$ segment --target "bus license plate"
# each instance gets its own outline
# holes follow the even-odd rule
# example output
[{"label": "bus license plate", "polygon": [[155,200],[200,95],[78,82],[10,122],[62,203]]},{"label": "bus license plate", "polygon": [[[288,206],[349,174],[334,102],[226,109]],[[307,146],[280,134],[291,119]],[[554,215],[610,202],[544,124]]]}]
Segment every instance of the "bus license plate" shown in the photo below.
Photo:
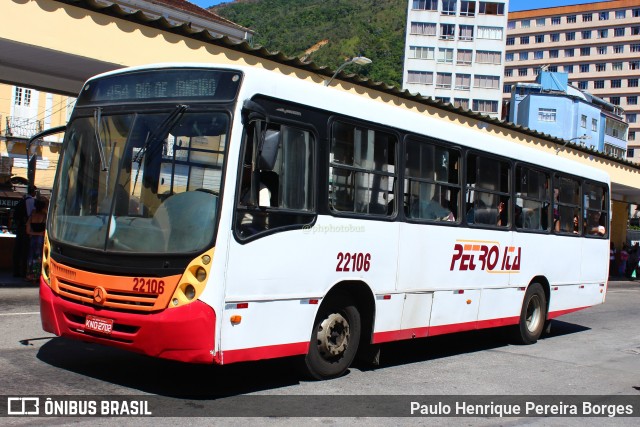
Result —
[{"label": "bus license plate", "polygon": [[102,318],[90,315],[87,315],[85,322],[85,330],[96,332],[107,335],[111,334],[113,327],[113,319],[108,319]]}]

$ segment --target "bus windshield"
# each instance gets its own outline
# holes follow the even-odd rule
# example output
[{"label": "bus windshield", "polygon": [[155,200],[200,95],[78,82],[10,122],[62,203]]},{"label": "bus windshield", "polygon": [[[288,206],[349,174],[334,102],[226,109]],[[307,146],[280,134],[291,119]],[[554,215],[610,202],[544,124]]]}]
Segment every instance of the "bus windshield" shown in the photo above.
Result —
[{"label": "bus windshield", "polygon": [[215,225],[217,221],[222,171],[230,120],[228,113],[221,111],[194,112],[186,105],[172,104],[167,110],[145,113],[98,107],[93,109],[93,113],[75,118],[68,126],[63,156],[57,179],[49,232],[52,238],[61,242],[109,252],[161,253],[185,253],[204,249],[213,242]]}]

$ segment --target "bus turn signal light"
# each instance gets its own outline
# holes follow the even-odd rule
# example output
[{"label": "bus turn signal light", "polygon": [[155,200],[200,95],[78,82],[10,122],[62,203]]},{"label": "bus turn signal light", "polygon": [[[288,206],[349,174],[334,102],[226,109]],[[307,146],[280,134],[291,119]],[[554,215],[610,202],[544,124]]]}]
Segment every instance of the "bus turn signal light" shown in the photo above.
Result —
[{"label": "bus turn signal light", "polygon": [[239,315],[232,315],[230,318],[231,323],[235,325],[241,323],[242,317]]}]

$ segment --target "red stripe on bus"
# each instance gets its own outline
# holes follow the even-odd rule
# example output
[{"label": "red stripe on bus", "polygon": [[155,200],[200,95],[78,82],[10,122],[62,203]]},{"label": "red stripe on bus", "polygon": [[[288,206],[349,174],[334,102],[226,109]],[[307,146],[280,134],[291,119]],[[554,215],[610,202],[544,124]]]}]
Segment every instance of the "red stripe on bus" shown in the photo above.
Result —
[{"label": "red stripe on bus", "polygon": [[308,352],[309,342],[283,344],[270,346],[258,347],[243,349],[222,351],[221,359],[223,364],[234,363],[244,361],[252,361],[268,359],[291,356],[305,354]]},{"label": "red stripe on bus", "polygon": [[568,309],[555,311],[548,314],[548,319],[552,319],[560,316],[563,315],[581,310],[591,307],[589,306],[585,306],[583,307],[574,308]]}]

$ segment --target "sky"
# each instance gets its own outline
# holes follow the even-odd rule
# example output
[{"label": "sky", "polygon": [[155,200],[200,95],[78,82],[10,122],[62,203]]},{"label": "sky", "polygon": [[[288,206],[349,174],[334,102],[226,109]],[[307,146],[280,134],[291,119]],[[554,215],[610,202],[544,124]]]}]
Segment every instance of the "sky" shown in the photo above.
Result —
[{"label": "sky", "polygon": [[[509,11],[514,11],[527,10],[535,8],[540,8],[560,6],[579,4],[592,3],[603,0],[534,0],[536,1],[528,0],[510,0],[509,5]],[[187,0],[201,7],[205,8],[222,3],[232,1],[230,0]],[[303,1],[305,0],[298,0]]]}]

